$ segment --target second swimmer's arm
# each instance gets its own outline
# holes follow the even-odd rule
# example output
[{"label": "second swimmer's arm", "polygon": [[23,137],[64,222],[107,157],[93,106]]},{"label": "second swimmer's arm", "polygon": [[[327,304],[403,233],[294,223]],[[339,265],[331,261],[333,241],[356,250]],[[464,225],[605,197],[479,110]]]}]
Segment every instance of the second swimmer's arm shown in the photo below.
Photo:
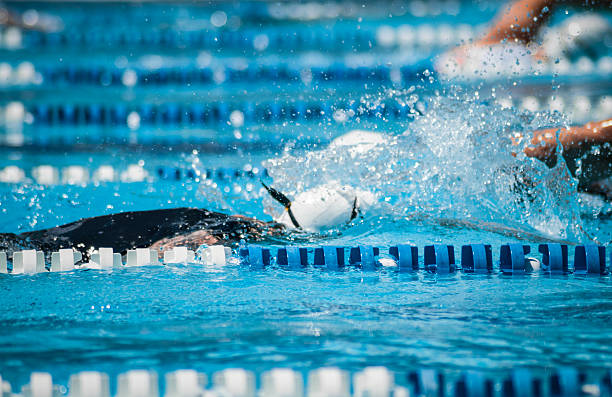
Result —
[{"label": "second swimmer's arm", "polygon": [[592,8],[596,6],[611,6],[612,0],[518,0],[507,6],[499,13],[493,25],[482,39],[478,41],[478,44],[486,45],[497,44],[505,40],[512,41],[517,41],[523,44],[530,43],[551,14],[554,7],[562,3]]},{"label": "second swimmer's arm", "polygon": [[479,42],[479,44],[497,44],[504,40],[513,41],[518,41],[525,44],[529,43],[550,14],[550,10],[557,1],[553,0],[519,0],[504,8],[497,17],[495,22],[486,35]]}]

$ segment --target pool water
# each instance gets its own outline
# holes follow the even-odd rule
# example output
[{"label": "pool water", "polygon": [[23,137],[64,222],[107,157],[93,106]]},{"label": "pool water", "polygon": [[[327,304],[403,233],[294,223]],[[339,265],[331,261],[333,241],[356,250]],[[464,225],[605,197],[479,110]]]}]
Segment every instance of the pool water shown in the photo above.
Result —
[{"label": "pool water", "polygon": [[[18,11],[34,10],[61,18],[65,30],[51,34],[23,32],[18,46],[5,30],[2,55],[16,74],[20,63],[28,61],[36,72],[22,83],[7,84],[0,97],[3,110],[0,163],[0,232],[14,233],[51,227],[87,217],[119,212],[191,206],[271,220],[283,211],[262,188],[260,178],[291,197],[326,183],[349,185],[373,193],[376,202],[349,224],[316,233],[297,233],[262,242],[264,246],[372,245],[385,248],[400,243],[418,246],[437,244],[492,244],[494,261],[502,244],[523,243],[535,248],[540,242],[607,245],[612,241],[612,207],[609,201],[579,192],[564,163],[551,168],[520,155],[509,135],[610,116],[612,84],[602,70],[580,75],[553,73],[449,84],[434,73],[431,58],[456,42],[435,40],[430,46],[407,44],[411,35],[442,37],[439,24],[474,38],[499,7],[493,3],[442,2],[441,13],[427,2],[415,2],[332,8],[329,14],[294,14],[280,4],[234,3],[209,5],[8,3]],[[32,370],[50,372],[56,384],[67,385],[70,374],[85,370],[105,371],[114,385],[116,375],[136,367],[162,373],[185,367],[208,373],[237,366],[259,373],[280,366],[305,373],[316,367],[337,366],[352,372],[377,364],[396,372],[398,384],[407,384],[407,372],[429,367],[450,374],[476,369],[496,378],[519,366],[542,372],[572,366],[600,378],[612,365],[611,276],[468,274],[400,273],[387,267],[369,273],[352,267],[336,272],[310,267],[294,272],[274,266],[258,271],[234,263],[224,267],[191,264],[0,277],[3,304],[0,310],[0,375],[14,385],[25,385]],[[333,140],[356,129],[376,132],[378,142],[344,146]],[[55,177],[41,184],[34,169],[51,164]],[[592,65],[603,66],[612,53],[609,41]]]}]

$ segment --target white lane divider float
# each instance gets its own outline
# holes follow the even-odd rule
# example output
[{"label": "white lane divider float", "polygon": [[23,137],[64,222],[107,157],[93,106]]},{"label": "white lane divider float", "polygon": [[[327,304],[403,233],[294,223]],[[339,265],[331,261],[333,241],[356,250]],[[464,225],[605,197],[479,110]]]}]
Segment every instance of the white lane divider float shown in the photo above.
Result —
[{"label": "white lane divider float", "polygon": [[25,250],[13,253],[13,274],[31,274],[41,272],[45,270],[44,254],[42,251],[30,250]]},{"label": "white lane divider float", "polygon": [[134,183],[142,182],[148,180],[149,176],[149,172],[142,166],[138,164],[130,164],[124,171],[116,170],[112,165],[102,165],[95,169],[89,169],[80,165],[71,165],[61,168],[49,165],[40,165],[32,168],[28,176],[25,170],[15,165],[9,165],[0,169],[0,182],[9,184],[28,183],[34,182],[41,185],[49,186],[62,184],[63,185],[85,185],[89,183],[109,183],[113,182]]},{"label": "white lane divider float", "polygon": [[144,370],[132,370],[118,376],[118,388],[116,397],[159,397],[157,375],[156,373]]},{"label": "white lane divider float", "polygon": [[226,394],[233,397],[255,397],[256,388],[255,383],[255,377],[253,373],[244,369],[236,368],[231,368],[215,373],[213,379],[214,387],[219,390],[221,395]]},{"label": "white lane divider float", "polygon": [[186,247],[175,247],[170,250],[164,251],[164,263],[170,263],[174,264],[183,263],[192,263],[195,259],[195,251],[190,250]]},{"label": "white lane divider float", "polygon": [[288,368],[277,368],[262,374],[260,395],[270,397],[286,397],[303,396],[303,391],[304,387],[303,382],[303,378],[301,374]]},{"label": "white lane divider float", "polygon": [[157,250],[154,250],[146,248],[137,248],[136,250],[127,250],[127,257],[126,266],[128,267],[156,265],[161,265],[159,259]]},{"label": "white lane divider float", "polygon": [[49,373],[41,372],[33,372],[30,376],[30,383],[22,387],[22,393],[23,397],[54,397],[56,394],[51,375]]},{"label": "white lane divider float", "polygon": [[69,392],[68,397],[110,397],[110,391],[108,374],[92,371],[84,371],[79,373],[71,375],[69,381]]},{"label": "white lane divider float", "polygon": [[0,376],[0,397],[11,397],[12,393],[11,386],[9,382],[2,379],[2,376]]},{"label": "white lane divider float", "polygon": [[353,381],[354,397],[386,397],[391,395],[395,388],[394,374],[385,367],[369,367],[357,373],[353,376]]},{"label": "white lane divider float", "polygon": [[200,251],[201,257],[201,261],[206,264],[219,266],[223,266],[227,264],[228,260],[232,255],[232,251],[231,248],[220,245],[213,245],[206,248]]},{"label": "white lane divider float", "polygon": [[347,372],[335,367],[327,367],[325,368],[321,368],[311,371],[308,378],[308,397],[350,397],[350,380],[348,372]]},{"label": "white lane divider float", "polygon": [[165,377],[166,382],[165,397],[199,397],[204,395],[207,379],[206,375],[193,370],[178,370],[167,374]]},{"label": "white lane divider float", "polygon": [[71,271],[75,269],[75,265],[82,261],[82,255],[79,251],[75,251],[71,249],[61,249],[57,252],[52,252],[51,257],[51,271],[54,272]]},{"label": "white lane divider float", "polygon": [[[0,273],[8,273],[7,256],[6,252],[0,251]],[[0,380],[0,386],[1,384],[1,378]]]},{"label": "white lane divider float", "polygon": [[112,248],[100,248],[98,252],[94,252],[91,256],[91,260],[87,263],[86,267],[92,269],[110,269],[114,267],[119,267],[123,265],[122,259],[120,253],[114,253]]},{"label": "white lane divider float", "polygon": [[[185,247],[178,246],[164,252],[164,259],[160,262],[157,250],[146,248],[139,248],[127,251],[125,262],[121,254],[114,252],[112,248],[101,248],[91,253],[90,261],[84,262],[81,252],[67,248],[51,253],[51,258],[50,268],[47,268],[44,251],[26,250],[13,252],[11,262],[6,252],[0,250],[0,274],[31,274],[50,271],[55,272],[61,272],[84,269],[110,270],[125,267],[152,266],[158,266],[166,264],[189,264],[198,263],[217,266],[225,266],[232,256],[232,249],[221,245],[213,246],[202,246],[197,253]],[[12,262],[12,268],[8,268]]]}]

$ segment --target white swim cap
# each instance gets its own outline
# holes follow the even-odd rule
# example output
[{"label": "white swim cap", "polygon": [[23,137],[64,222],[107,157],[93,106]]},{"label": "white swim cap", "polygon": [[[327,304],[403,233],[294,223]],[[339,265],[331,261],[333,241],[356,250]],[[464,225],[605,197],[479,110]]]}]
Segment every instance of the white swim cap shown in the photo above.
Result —
[{"label": "white swim cap", "polygon": [[[375,201],[375,196],[369,192],[347,186],[343,186],[332,182],[314,188],[298,194],[292,202],[290,208],[294,218],[302,229],[311,232],[316,232],[326,229],[340,226],[349,223],[360,212],[371,206]],[[291,228],[296,227],[290,216],[289,211],[285,210],[275,221]]]}]

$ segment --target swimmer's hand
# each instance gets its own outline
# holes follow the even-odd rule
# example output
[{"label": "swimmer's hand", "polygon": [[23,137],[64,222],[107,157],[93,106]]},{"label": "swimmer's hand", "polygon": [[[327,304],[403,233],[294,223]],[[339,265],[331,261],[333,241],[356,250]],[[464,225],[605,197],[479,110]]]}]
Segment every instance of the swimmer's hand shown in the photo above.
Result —
[{"label": "swimmer's hand", "polygon": [[554,128],[535,131],[529,143],[524,149],[524,153],[528,156],[539,160],[551,167],[557,164],[558,154],[562,149],[562,155],[570,171],[579,181],[579,187],[585,188],[602,179],[612,176],[612,119],[598,122],[587,123],[583,126],[578,126],[566,128]]}]

